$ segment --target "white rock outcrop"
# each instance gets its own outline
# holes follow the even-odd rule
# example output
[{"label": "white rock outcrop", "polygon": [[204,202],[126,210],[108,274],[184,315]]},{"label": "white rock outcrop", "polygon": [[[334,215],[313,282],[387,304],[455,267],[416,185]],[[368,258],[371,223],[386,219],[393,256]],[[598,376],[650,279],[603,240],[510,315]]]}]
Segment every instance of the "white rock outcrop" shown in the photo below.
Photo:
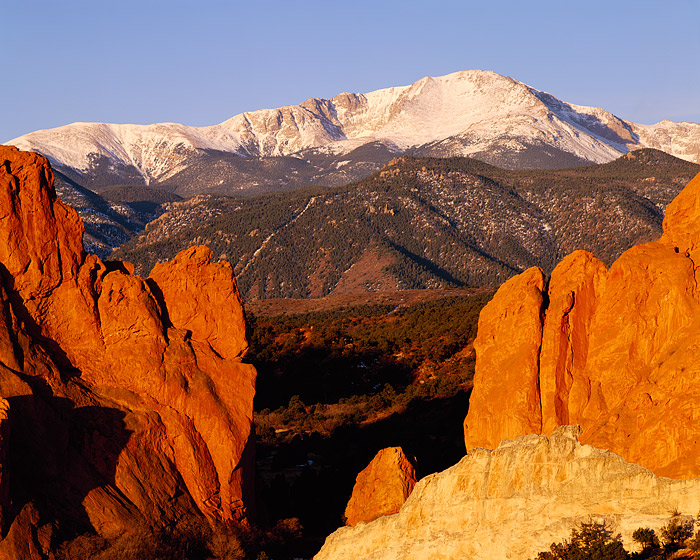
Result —
[{"label": "white rock outcrop", "polygon": [[667,523],[672,512],[695,515],[700,508],[700,479],[680,480],[658,477],[643,467],[626,462],[617,454],[578,443],[579,427],[562,426],[549,437],[533,435],[503,441],[496,450],[474,449],[455,466],[420,480],[409,498],[398,513],[352,527],[342,527],[329,536],[315,560],[376,560],[527,559],[548,548],[550,544],[568,538],[573,527],[582,522],[605,520],[614,535],[620,534],[627,550],[636,550],[631,535],[636,528],[649,527],[657,531]]}]

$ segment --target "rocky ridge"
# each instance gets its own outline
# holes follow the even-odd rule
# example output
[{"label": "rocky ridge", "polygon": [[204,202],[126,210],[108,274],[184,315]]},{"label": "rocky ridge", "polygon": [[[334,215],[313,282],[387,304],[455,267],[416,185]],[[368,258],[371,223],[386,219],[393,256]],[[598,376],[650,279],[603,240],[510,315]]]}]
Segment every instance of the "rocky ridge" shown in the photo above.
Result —
[{"label": "rocky ridge", "polygon": [[271,188],[344,184],[378,170],[394,154],[445,156],[472,156],[506,168],[555,167],[612,160],[629,151],[646,147],[661,149],[678,157],[700,163],[700,124],[664,121],[651,126],[624,121],[603,109],[573,105],[508,77],[486,71],[470,70],[439,77],[425,77],[408,86],[387,88],[365,94],[342,93],[330,99],[311,98],[298,105],[241,113],[217,125],[197,128],[174,123],[146,125],[124,125],[100,123],[75,123],[54,129],[37,131],[12,140],[7,143],[40,152],[69,177],[94,190],[113,184],[166,184],[178,187],[178,194],[225,193]]},{"label": "rocky ridge", "polygon": [[231,267],[225,263],[211,263],[211,252],[205,247],[192,247],[169,263],[162,263],[147,280],[136,276],[130,263],[104,261],[82,250],[83,226],[75,211],[56,199],[52,171],[45,157],[0,146],[0,398],[0,491],[1,549],[15,558],[41,558],[55,542],[89,530],[108,538],[149,526],[163,526],[189,516],[226,524],[245,521],[253,509],[251,426],[255,368],[240,361],[247,348],[243,310]]},{"label": "rocky ridge", "polygon": [[[664,476],[687,478],[700,476],[700,444],[697,427],[700,370],[696,359],[700,346],[700,294],[698,290],[700,230],[700,174],[668,205],[663,224],[664,232],[659,241],[636,246],[623,253],[608,269],[590,253],[578,250],[565,258],[554,270],[548,282],[540,268],[533,268],[505,283],[481,313],[475,347],[477,355],[475,385],[464,426],[466,448],[491,447],[503,439],[533,433],[550,433],[558,425],[576,423],[583,427],[582,441],[617,453]],[[492,407],[494,395],[499,395],[499,407]]]},{"label": "rocky ridge", "polygon": [[420,480],[411,495],[397,514],[382,517],[372,522],[341,528],[329,536],[315,560],[339,560],[365,558],[379,560],[530,559],[554,542],[561,541],[578,522],[607,521],[613,535],[619,534],[628,549],[633,547],[632,532],[639,527],[648,527],[658,531],[673,511],[694,515],[700,506],[700,480],[675,480],[659,477],[643,467],[625,462],[619,455],[578,442],[579,427],[567,426],[556,429],[550,437],[531,435],[503,441],[494,450],[474,448],[455,466]]},{"label": "rocky ridge", "polygon": [[134,262],[145,274],[159,260],[170,259],[180,250],[200,242],[212,248],[215,258],[231,261],[245,301],[275,297],[317,297],[332,293],[460,286],[497,286],[510,277],[536,264],[549,273],[560,259],[578,247],[594,251],[608,265],[631,245],[659,238],[664,208],[700,170],[699,166],[651,149],[632,152],[611,163],[559,170],[508,171],[469,158],[396,158],[376,175],[338,189],[309,189],[242,199],[202,196],[166,205],[166,211],[116,252],[114,257]]}]

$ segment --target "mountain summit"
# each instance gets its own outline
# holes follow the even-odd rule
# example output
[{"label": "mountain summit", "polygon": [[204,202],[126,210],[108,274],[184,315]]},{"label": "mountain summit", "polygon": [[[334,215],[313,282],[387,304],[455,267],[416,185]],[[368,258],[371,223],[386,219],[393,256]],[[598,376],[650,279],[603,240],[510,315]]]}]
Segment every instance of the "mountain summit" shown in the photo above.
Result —
[{"label": "mountain summit", "polygon": [[241,189],[316,184],[340,184],[373,173],[397,153],[438,156],[471,156],[505,167],[559,167],[581,163],[610,161],[631,150],[650,146],[690,161],[700,162],[700,124],[664,121],[650,126],[627,122],[604,110],[570,104],[509,77],[488,71],[470,70],[435,78],[427,76],[409,86],[394,87],[365,94],[343,93],[329,99],[311,98],[298,105],[243,113],[211,127],[190,127],[179,124],[127,125],[96,123],[76,123],[53,129],[37,131],[7,142],[22,149],[37,151],[48,157],[55,168],[92,189],[119,182],[171,185],[181,194],[208,192],[226,193]]}]

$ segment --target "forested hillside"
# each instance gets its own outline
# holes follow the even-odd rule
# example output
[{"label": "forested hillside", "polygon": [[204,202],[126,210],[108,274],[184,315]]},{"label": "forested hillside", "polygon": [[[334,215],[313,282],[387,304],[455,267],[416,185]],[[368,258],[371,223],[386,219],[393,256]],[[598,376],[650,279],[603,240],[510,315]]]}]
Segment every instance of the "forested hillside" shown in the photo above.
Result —
[{"label": "forested hillside", "polygon": [[548,271],[564,256],[577,248],[591,251],[608,264],[633,244],[654,240],[660,235],[664,207],[700,169],[699,165],[680,160],[656,150],[639,150],[606,164],[558,170],[506,171],[469,158],[397,158],[374,176],[341,188],[315,188],[245,199],[205,196],[169,204],[165,213],[115,253],[113,257],[131,261],[146,275],[155,262],[171,258],[180,250],[197,243],[211,246],[216,258],[232,262],[243,296],[248,299],[276,297],[318,297],[333,292],[366,291],[463,286],[497,286],[507,278],[535,264]]},{"label": "forested hillside", "polygon": [[300,518],[305,537],[312,540],[310,554],[315,553],[313,538],[323,536],[339,525],[356,476],[378,449],[399,444],[416,459],[420,476],[446,468],[464,455],[461,426],[473,380],[475,358],[472,346],[480,311],[492,295],[492,291],[440,299],[409,305],[379,304],[346,307],[319,312],[269,317],[249,316],[251,345],[246,359],[255,364],[258,374],[255,413],[258,478],[262,501],[267,504],[270,525],[284,518]]}]

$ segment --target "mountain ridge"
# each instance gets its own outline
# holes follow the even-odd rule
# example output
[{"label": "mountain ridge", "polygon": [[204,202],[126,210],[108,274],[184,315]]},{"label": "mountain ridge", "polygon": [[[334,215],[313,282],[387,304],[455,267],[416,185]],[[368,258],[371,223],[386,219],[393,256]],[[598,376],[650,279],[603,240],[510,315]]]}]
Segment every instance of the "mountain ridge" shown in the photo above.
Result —
[{"label": "mountain ridge", "polygon": [[[554,168],[561,157],[566,164],[610,161],[635,148],[654,147],[690,161],[700,162],[700,124],[665,121],[650,126],[625,121],[600,108],[573,105],[516,80],[490,71],[470,70],[439,77],[425,77],[410,85],[382,89],[364,94],[342,93],[330,99],[310,98],[300,104],[241,113],[213,126],[191,127],[175,123],[137,125],[98,123],[75,123],[57,128],[37,131],[8,141],[19,148],[41,152],[54,166],[89,188],[98,189],[100,181],[112,184],[142,182],[146,184],[191,184],[194,178],[180,175],[191,167],[212,159],[222,161],[228,176],[217,175],[200,180],[195,192],[230,192],[277,185],[290,175],[300,175],[302,184],[322,184],[330,172],[346,166],[350,181],[367,175],[387,162],[379,162],[369,170],[354,170],[355,162],[340,157],[372,142],[393,154],[471,156],[499,163],[515,158],[512,166],[521,166],[540,151],[553,151],[534,166]],[[299,165],[312,167],[306,171],[294,168],[293,162],[267,179],[260,170],[247,180],[238,168],[242,160],[262,161],[292,156]],[[343,176],[326,180],[329,185],[350,182]],[[90,174],[103,177],[96,181]]]},{"label": "mountain ridge", "polygon": [[204,195],[168,205],[165,213],[149,224],[143,232],[118,249],[111,257],[131,261],[145,274],[157,260],[171,258],[178,250],[199,242],[212,248],[215,258],[232,262],[244,299],[280,297],[319,297],[330,293],[466,286],[494,286],[535,263],[550,271],[561,257],[582,246],[598,253],[608,264],[633,243],[655,239],[660,235],[664,207],[699,170],[699,166],[647,148],[606,164],[558,170],[508,171],[471,158],[396,158],[380,172],[356,183],[332,189],[317,187],[242,199]]}]

